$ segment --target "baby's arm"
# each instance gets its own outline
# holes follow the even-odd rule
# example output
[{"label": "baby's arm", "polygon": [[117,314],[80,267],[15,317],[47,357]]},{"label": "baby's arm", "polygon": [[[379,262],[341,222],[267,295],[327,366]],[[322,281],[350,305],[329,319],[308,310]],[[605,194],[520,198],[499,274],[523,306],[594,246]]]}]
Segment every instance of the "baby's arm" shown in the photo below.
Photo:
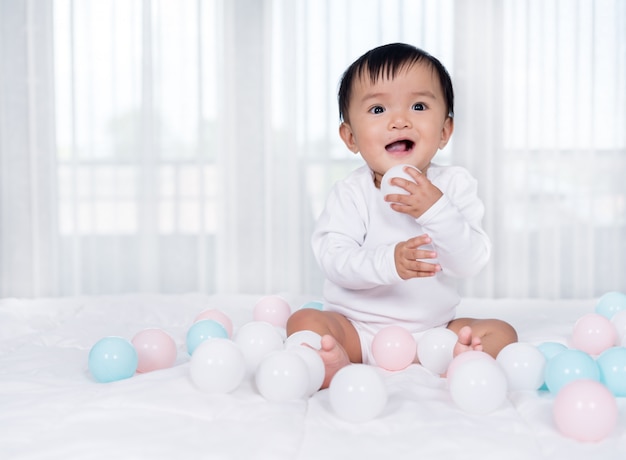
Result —
[{"label": "baby's arm", "polygon": [[348,187],[335,188],[330,193],[326,205],[317,222],[312,237],[312,249],[319,264],[326,277],[335,284],[344,288],[357,290],[398,283],[402,281],[396,270],[395,255],[395,243],[364,248],[365,237],[367,233],[368,209],[357,192]]},{"label": "baby's arm", "polygon": [[432,239],[439,263],[444,272],[452,276],[462,277],[475,275],[489,260],[491,244],[488,237],[481,227],[481,221],[484,214],[484,207],[477,195],[476,181],[467,171],[461,168],[450,169],[443,186],[443,192],[425,176],[409,167],[406,171],[415,179],[416,183],[395,177],[392,183],[406,189],[410,195],[389,195],[386,199],[395,203],[391,205],[394,210],[413,216]]}]

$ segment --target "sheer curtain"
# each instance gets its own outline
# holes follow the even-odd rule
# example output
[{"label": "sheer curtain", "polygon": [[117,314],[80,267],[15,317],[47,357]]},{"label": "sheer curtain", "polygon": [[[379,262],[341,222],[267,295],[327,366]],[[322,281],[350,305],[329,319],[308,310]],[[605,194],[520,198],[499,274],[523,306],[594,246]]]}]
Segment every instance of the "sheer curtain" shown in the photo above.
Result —
[{"label": "sheer curtain", "polygon": [[337,134],[336,88],[345,66],[371,47],[394,41],[407,41],[436,54],[451,72],[457,96],[454,139],[435,161],[465,165],[479,179],[479,191],[488,209],[484,223],[494,242],[494,259],[479,276],[462,284],[464,295],[495,297],[586,297],[626,288],[626,77],[626,2],[619,0],[339,0],[0,0],[0,298],[137,292],[320,293],[322,279],[308,247],[311,229],[332,183],[362,162],[343,147]]}]

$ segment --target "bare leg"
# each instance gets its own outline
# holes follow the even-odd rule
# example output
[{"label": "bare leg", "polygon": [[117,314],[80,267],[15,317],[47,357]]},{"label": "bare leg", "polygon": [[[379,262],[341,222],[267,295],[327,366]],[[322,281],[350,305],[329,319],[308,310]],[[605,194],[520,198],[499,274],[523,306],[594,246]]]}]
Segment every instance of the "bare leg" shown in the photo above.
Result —
[{"label": "bare leg", "polygon": [[507,345],[517,341],[517,333],[509,324],[503,321],[494,319],[484,319],[458,318],[449,323],[448,328],[456,333],[459,338],[454,350],[454,356],[466,351],[472,350],[483,351],[495,358],[500,351]]},{"label": "bare leg", "polygon": [[341,315],[333,312],[325,312],[313,309],[304,309],[296,312],[290,317],[287,323],[287,336],[302,330],[310,330],[322,335],[321,347],[319,354],[325,364],[325,378],[321,388],[327,388],[335,374],[342,368],[353,362],[360,363],[362,360],[360,342],[357,332],[349,321]]}]

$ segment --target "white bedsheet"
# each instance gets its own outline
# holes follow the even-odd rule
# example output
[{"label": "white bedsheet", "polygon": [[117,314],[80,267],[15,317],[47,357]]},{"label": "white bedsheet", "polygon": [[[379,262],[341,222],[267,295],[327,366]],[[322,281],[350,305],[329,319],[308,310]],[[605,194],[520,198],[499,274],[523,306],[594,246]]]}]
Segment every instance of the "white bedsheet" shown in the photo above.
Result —
[{"label": "white bedsheet", "polygon": [[[611,435],[599,443],[581,443],[560,435],[552,419],[553,396],[544,392],[510,392],[503,407],[487,415],[468,414],[454,406],[444,380],[415,365],[396,373],[381,371],[390,396],[385,411],[373,421],[352,424],[337,417],[330,408],[327,390],[318,392],[308,400],[283,403],[266,402],[249,379],[230,395],[209,395],[195,388],[189,377],[189,361],[184,338],[196,315],[206,308],[218,308],[231,317],[236,329],[252,319],[253,305],[261,296],[147,295],[26,300],[6,299],[0,301],[0,459],[299,459],[508,459],[626,459],[626,398],[617,398],[620,412],[617,427]],[[150,327],[162,328],[173,336],[178,346],[178,360],[174,367],[107,384],[96,383],[88,371],[88,350],[102,337],[116,335],[131,339],[137,332]],[[594,308],[595,300],[558,301],[466,299],[462,304],[458,315],[502,318],[515,326],[522,341],[538,344],[546,340],[567,343],[574,321]],[[309,299],[285,296],[294,309]]]}]

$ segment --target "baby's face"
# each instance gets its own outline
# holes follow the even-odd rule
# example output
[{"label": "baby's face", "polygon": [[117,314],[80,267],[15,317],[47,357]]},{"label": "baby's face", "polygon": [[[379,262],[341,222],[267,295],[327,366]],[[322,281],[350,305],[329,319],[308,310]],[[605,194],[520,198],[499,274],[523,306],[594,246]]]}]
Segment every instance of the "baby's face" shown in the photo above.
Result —
[{"label": "baby's face", "polygon": [[448,114],[443,91],[435,72],[425,63],[417,63],[399,71],[392,80],[382,77],[373,83],[367,74],[355,80],[349,107],[347,121],[340,126],[340,134],[349,149],[356,153],[360,152],[365,161],[374,172],[377,186],[385,172],[393,166],[400,164],[410,164],[425,172],[437,151],[446,145],[453,131],[453,123]]}]

